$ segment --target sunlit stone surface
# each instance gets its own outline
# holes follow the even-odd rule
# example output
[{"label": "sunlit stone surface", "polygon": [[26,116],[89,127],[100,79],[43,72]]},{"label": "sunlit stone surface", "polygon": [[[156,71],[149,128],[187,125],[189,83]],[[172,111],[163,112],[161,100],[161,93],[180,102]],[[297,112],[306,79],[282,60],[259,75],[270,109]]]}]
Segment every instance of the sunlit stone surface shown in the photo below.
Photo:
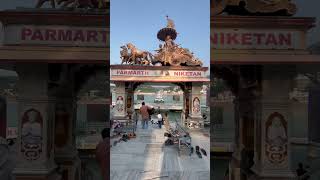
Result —
[{"label": "sunlit stone surface", "polygon": [[131,180],[154,179],[173,180],[179,179],[190,180],[206,180],[210,179],[210,164],[209,137],[204,136],[202,132],[191,132],[192,140],[192,144],[194,147],[197,145],[206,150],[208,156],[203,156],[201,160],[194,152],[190,157],[187,151],[182,150],[179,156],[177,146],[163,146],[166,137],[163,136],[165,129],[159,129],[150,125],[148,130],[141,129],[139,121],[138,123],[137,138],[129,140],[126,142],[121,142],[111,148],[111,180]]}]

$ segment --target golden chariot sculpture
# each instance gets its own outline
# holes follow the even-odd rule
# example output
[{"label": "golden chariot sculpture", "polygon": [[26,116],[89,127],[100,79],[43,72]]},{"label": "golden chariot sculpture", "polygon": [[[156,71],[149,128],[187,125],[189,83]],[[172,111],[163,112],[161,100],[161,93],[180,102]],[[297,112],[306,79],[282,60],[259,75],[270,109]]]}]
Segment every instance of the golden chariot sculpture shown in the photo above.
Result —
[{"label": "golden chariot sculpture", "polygon": [[140,65],[176,66],[201,66],[203,65],[202,61],[194,56],[192,52],[185,48],[180,47],[179,45],[175,44],[174,40],[177,38],[177,33],[175,29],[175,25],[173,20],[169,19],[167,15],[167,26],[158,31],[157,38],[163,42],[163,44],[160,44],[158,49],[154,55],[147,51],[140,50],[131,43],[126,44],[125,46],[121,46],[121,50],[120,52],[122,63]]}]

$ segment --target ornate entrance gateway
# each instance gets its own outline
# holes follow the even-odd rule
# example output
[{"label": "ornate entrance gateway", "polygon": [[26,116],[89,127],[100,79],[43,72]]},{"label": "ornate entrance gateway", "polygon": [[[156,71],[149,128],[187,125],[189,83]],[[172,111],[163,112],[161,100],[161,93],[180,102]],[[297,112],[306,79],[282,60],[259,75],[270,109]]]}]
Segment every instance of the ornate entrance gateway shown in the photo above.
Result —
[{"label": "ornate entrance gateway", "polygon": [[207,74],[208,68],[206,67],[201,67],[202,63],[199,59],[195,58],[189,50],[174,43],[174,39],[178,36],[171,19],[167,19],[168,21],[167,27],[160,30],[157,35],[159,40],[163,41],[163,43],[154,55],[149,52],[140,50],[131,43],[129,43],[121,47],[121,52],[122,65],[111,65],[111,80],[116,86],[116,102],[114,114],[114,119],[130,119],[131,114],[134,110],[133,93],[138,85],[145,82],[160,83],[173,83],[179,85],[184,92],[184,109],[185,119],[184,123],[189,127],[195,126],[198,127],[203,127],[203,122],[200,103],[202,86],[210,81]]},{"label": "ornate entrance gateway", "polygon": [[201,96],[202,85],[208,82],[209,80],[206,76],[206,71],[209,69],[205,67],[179,67],[157,66],[139,66],[117,65],[111,65],[111,81],[116,84],[116,91],[115,89],[116,97],[116,102],[114,114],[114,119],[126,119],[131,116],[131,114],[134,110],[133,93],[137,86],[144,82],[161,83],[173,83],[179,85],[184,92],[184,106],[183,110],[186,118],[184,123],[189,127],[196,126],[203,127],[203,122],[200,104]]},{"label": "ornate entrance gateway", "polygon": [[[211,29],[211,52],[212,56],[211,63],[212,76],[223,80],[235,97],[234,104],[234,116],[232,121],[235,125],[232,161],[229,168],[229,177],[233,179],[292,179],[296,176],[294,171],[298,163],[293,164],[294,144],[300,142],[293,142],[294,113],[292,99],[290,99],[290,93],[294,84],[294,79],[299,74],[308,74],[314,78],[320,66],[319,56],[311,54],[308,49],[306,39],[308,30],[314,27],[315,18],[309,18],[289,17],[295,14],[297,8],[291,1],[283,0],[225,0],[215,2],[220,6],[212,6]],[[213,154],[220,154],[216,150],[219,143],[213,142]],[[308,121],[308,117],[304,117],[305,125]],[[230,14],[225,16],[220,16],[221,13]],[[214,170],[213,174],[220,173]]]},{"label": "ornate entrance gateway", "polygon": [[12,113],[17,113],[18,125],[16,164],[13,174],[17,180],[35,179],[39,180],[50,179],[78,180],[81,176],[81,164],[76,146],[74,125],[77,118],[77,95],[90,76],[100,73],[106,75],[108,56],[108,40],[109,28],[108,23],[109,15],[106,10],[88,10],[85,14],[74,7],[75,11],[56,9],[22,9],[0,11],[0,20],[3,25],[4,38],[0,50],[0,68],[15,71],[18,75],[16,99],[18,110]]}]

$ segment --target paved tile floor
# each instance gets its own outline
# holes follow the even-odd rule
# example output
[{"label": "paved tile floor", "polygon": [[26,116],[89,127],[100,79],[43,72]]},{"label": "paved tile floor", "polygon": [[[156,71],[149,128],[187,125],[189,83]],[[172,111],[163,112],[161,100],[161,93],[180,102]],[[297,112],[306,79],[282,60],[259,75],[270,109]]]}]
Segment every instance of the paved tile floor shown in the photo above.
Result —
[{"label": "paved tile floor", "polygon": [[204,156],[201,160],[194,152],[190,157],[188,151],[182,151],[179,156],[176,146],[163,146],[166,137],[163,136],[165,129],[159,129],[156,127],[152,127],[149,125],[149,130],[138,128],[136,133],[138,137],[127,142],[122,142],[111,148],[111,180],[149,180],[153,179],[168,180],[210,180],[210,142],[209,137],[204,136],[203,133],[196,131],[191,131],[192,143],[193,147],[197,145],[206,150],[208,156]]}]

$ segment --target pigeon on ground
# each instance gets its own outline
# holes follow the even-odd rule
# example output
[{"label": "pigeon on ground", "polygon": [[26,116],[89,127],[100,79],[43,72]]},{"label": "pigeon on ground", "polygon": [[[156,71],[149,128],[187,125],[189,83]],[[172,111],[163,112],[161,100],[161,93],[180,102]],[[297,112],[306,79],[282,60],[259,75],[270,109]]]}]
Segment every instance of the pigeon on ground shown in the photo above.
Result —
[{"label": "pigeon on ground", "polygon": [[190,156],[193,154],[194,150],[193,146],[192,148],[191,146],[190,152]]},{"label": "pigeon on ground", "polygon": [[205,150],[201,148],[200,151],[201,151],[203,155],[207,156],[207,154]]},{"label": "pigeon on ground", "polygon": [[199,150],[200,150],[199,146],[196,146],[196,153],[200,159],[201,157],[202,159],[202,156]]}]

